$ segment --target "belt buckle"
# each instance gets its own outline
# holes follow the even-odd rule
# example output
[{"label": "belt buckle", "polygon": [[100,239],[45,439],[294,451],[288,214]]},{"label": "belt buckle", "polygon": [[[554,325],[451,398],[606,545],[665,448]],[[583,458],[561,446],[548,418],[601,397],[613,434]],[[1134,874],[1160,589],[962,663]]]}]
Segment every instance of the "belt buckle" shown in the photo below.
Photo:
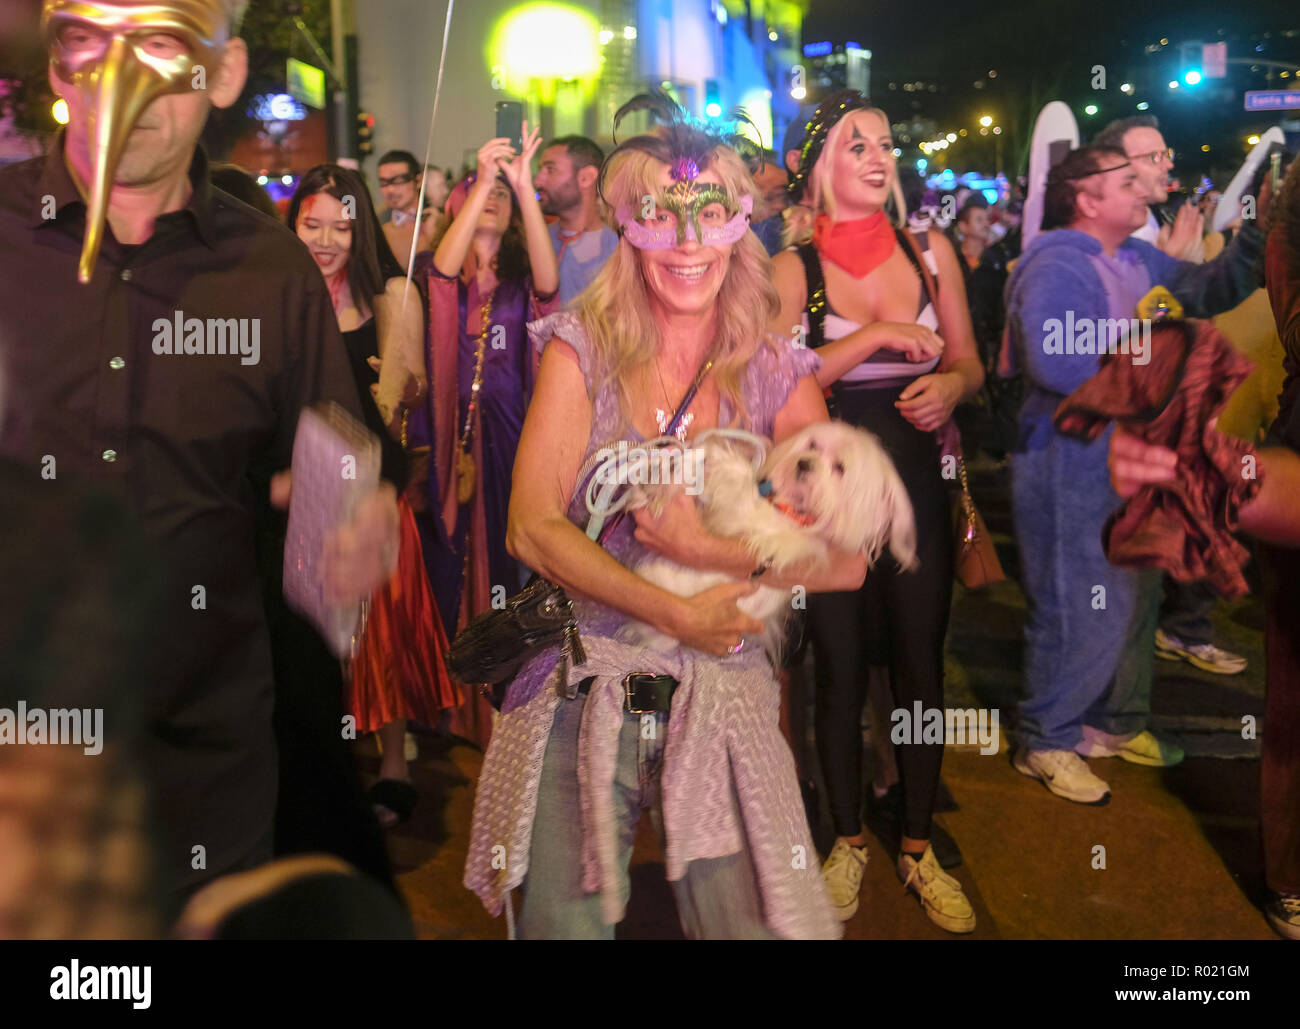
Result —
[{"label": "belt buckle", "polygon": [[639,708],[635,706],[632,679],[638,679],[653,678],[643,673],[629,673],[623,680],[625,695],[625,702],[629,713],[636,714],[652,714],[657,713],[657,708]]}]

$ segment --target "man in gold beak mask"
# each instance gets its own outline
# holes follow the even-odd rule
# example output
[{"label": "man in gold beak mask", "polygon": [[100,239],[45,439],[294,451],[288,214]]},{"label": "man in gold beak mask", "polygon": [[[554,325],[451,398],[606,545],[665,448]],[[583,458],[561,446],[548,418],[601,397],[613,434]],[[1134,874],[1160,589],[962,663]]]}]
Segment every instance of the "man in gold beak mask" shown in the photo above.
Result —
[{"label": "man in gold beak mask", "polygon": [[[75,534],[89,530],[76,497],[102,494],[128,512],[145,545],[135,574],[115,585],[122,605],[149,608],[147,648],[104,639],[105,614],[71,609],[47,642],[60,661],[45,679],[84,683],[107,652],[132,659],[131,690],[101,697],[106,739],[122,731],[121,703],[134,699],[148,716],[138,760],[153,797],[158,840],[156,879],[174,914],[186,894],[225,873],[256,867],[271,858],[278,775],[273,714],[285,724],[284,737],[323,737],[331,697],[299,690],[288,705],[274,669],[294,666],[299,654],[273,651],[258,556],[268,572],[278,567],[282,515],[271,510],[271,476],[289,467],[298,417],[304,407],[331,400],[360,418],[360,400],[323,277],[301,242],[281,225],[212,187],[199,137],[210,110],[235,104],[246,80],[247,48],[233,33],[242,4],[232,0],[45,0],[41,24],[54,88],[68,103],[69,122],[46,156],[0,169],[0,455],[68,517],[47,520],[44,549],[75,554]],[[356,597],[368,596],[386,577],[397,540],[395,494],[387,486],[360,503],[354,521],[330,541],[337,586]],[[371,817],[347,752],[335,763],[321,744],[298,763],[337,824],[348,820],[344,766],[361,816]],[[61,575],[90,576],[90,568],[51,569],[44,581],[0,583],[4,611],[61,610]],[[106,519],[91,519],[106,551],[118,544]],[[341,751],[339,711],[328,730]],[[270,619],[278,627],[288,615],[272,602]],[[277,506],[284,504],[288,483],[279,478]],[[26,624],[6,615],[0,626]]]},{"label": "man in gold beak mask", "polygon": [[79,281],[87,283],[94,271],[106,218],[120,242],[132,245],[148,237],[154,214],[184,204],[189,191],[188,162],[211,107],[228,108],[240,95],[247,73],[247,50],[243,41],[230,35],[236,0],[173,0],[167,3],[93,2],[86,0],[47,0],[42,13],[42,35],[51,56],[50,84],[69,106],[64,158],[87,205],[86,230],[78,271]]}]

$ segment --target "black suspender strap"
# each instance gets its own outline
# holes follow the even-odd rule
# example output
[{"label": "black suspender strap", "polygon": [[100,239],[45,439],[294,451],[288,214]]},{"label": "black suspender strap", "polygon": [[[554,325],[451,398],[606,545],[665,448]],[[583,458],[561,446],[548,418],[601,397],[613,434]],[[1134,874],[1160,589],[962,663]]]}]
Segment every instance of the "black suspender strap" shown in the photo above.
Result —
[{"label": "black suspender strap", "polygon": [[798,245],[796,249],[804,265],[807,297],[805,309],[809,323],[809,336],[806,346],[815,349],[825,344],[824,321],[828,306],[826,296],[825,282],[819,255],[811,242]]}]

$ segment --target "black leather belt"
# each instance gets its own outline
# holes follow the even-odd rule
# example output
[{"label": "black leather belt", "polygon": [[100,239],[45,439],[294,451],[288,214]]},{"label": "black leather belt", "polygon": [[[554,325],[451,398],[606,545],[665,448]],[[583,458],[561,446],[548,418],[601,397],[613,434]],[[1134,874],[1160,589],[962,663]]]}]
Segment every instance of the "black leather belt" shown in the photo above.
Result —
[{"label": "black leather belt", "polygon": [[[669,713],[672,696],[679,684],[678,680],[668,675],[653,675],[641,673],[635,673],[625,676],[623,681],[626,711],[633,714]],[[588,694],[596,677],[588,677],[578,684],[578,693]]]}]

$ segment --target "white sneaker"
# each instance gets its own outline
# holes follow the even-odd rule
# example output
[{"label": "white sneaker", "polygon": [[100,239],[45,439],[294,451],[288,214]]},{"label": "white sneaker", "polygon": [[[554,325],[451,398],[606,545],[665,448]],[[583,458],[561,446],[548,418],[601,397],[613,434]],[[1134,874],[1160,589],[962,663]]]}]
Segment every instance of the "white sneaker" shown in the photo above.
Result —
[{"label": "white sneaker", "polygon": [[1102,758],[1117,757],[1134,764],[1153,767],[1171,767],[1180,763],[1185,758],[1185,752],[1181,747],[1171,741],[1159,738],[1147,730],[1127,736],[1112,735],[1086,725],[1083,728],[1083,739],[1075,748],[1078,754],[1087,758]]},{"label": "white sneaker", "polygon": [[865,847],[854,847],[839,837],[822,868],[822,877],[835,910],[841,921],[846,921],[855,914],[859,906],[859,893],[865,869],[868,862],[868,854]]},{"label": "white sneaker", "polygon": [[1091,772],[1086,763],[1072,750],[1044,750],[1032,751],[1021,745],[1014,754],[1013,765],[1022,774],[1038,779],[1054,794],[1078,803],[1101,806],[1110,800],[1109,785]]},{"label": "white sneaker", "polygon": [[896,868],[899,879],[903,881],[904,887],[917,895],[927,916],[936,926],[953,933],[968,933],[974,930],[976,922],[975,914],[958,881],[943,871],[934,855],[933,848],[928,846],[920,861],[904,853],[900,853]]},{"label": "white sneaker", "polygon": [[1167,660],[1184,660],[1196,667],[1215,674],[1230,675],[1239,674],[1246,669],[1248,662],[1245,657],[1222,649],[1210,644],[1191,645],[1157,628],[1155,640],[1157,656]]}]

